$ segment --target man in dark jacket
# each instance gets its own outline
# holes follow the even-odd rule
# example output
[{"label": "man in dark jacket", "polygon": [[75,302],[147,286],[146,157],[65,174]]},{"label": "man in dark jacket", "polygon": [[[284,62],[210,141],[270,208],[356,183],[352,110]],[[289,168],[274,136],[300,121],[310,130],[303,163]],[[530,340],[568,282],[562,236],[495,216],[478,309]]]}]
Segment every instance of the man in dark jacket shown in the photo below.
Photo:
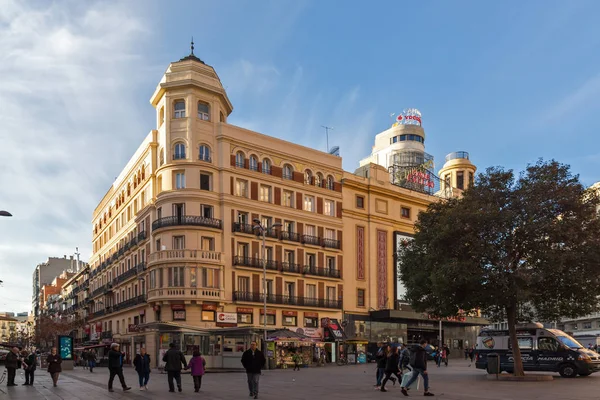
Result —
[{"label": "man in dark jacket", "polygon": [[378,343],[378,349],[375,355],[375,357],[377,368],[377,378],[376,389],[379,389],[381,385],[383,377],[385,373],[386,359],[386,354],[385,347],[383,343]]},{"label": "man in dark jacket", "polygon": [[434,396],[434,394],[429,391],[429,383],[427,369],[427,353],[425,349],[428,343],[426,339],[422,339],[419,346],[413,346],[410,350],[410,359],[409,363],[413,370],[412,376],[405,386],[401,387],[401,391],[403,395],[408,396],[407,388],[411,386],[418,378],[421,374],[424,384],[424,396]]},{"label": "man in dark jacket", "polygon": [[142,347],[139,354],[136,355],[133,362],[135,369],[138,374],[140,390],[148,390],[147,384],[149,380],[150,372],[150,356],[146,352],[146,348]]},{"label": "man in dark jacket", "polygon": [[113,343],[110,350],[108,354],[108,366],[110,374],[108,384],[108,392],[114,392],[113,388],[113,383],[115,376],[118,376],[124,392],[132,388],[127,386],[124,378],[122,365],[121,360],[122,354],[119,350],[120,346],[118,343]]},{"label": "man in dark jacket", "polygon": [[182,366],[186,369],[188,368],[187,363],[184,356],[182,352],[176,349],[175,343],[170,343],[169,349],[165,354],[162,361],[166,363],[164,368],[168,375],[169,392],[174,392],[174,388],[173,379],[176,381],[179,393],[182,391],[181,380],[181,374]]},{"label": "man in dark jacket", "polygon": [[259,384],[259,380],[261,373],[261,371],[266,361],[265,357],[261,351],[257,349],[257,343],[253,341],[250,348],[243,353],[241,361],[242,365],[246,369],[248,385],[251,397],[258,400]]},{"label": "man in dark jacket", "polygon": [[13,386],[17,386],[14,381],[16,374],[16,370],[20,367],[21,361],[19,355],[19,351],[17,347],[13,347],[10,352],[6,356],[5,365],[7,372],[7,387]]}]

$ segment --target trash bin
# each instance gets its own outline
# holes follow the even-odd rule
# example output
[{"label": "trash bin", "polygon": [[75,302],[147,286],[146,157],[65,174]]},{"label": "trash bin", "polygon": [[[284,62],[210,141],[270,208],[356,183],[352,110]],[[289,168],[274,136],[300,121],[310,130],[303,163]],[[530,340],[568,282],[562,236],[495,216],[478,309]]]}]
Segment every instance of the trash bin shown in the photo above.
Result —
[{"label": "trash bin", "polygon": [[488,374],[500,374],[500,358],[498,354],[496,353],[491,353],[487,355],[487,370]]}]

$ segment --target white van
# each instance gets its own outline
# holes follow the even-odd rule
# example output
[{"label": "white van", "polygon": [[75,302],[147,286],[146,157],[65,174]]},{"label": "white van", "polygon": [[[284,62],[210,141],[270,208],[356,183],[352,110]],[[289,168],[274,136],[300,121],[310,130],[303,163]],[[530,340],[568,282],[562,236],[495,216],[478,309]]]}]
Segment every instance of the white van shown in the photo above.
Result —
[{"label": "white van", "polygon": [[[600,354],[587,349],[569,335],[557,329],[546,329],[539,323],[517,326],[517,337],[525,371],[548,371],[559,372],[562,377],[574,377],[578,375],[587,376],[600,370]],[[500,356],[500,370],[513,373],[514,367],[514,362],[508,330],[492,330],[484,329],[478,334],[476,349],[476,367],[480,369],[487,369],[487,355],[494,352]]]}]

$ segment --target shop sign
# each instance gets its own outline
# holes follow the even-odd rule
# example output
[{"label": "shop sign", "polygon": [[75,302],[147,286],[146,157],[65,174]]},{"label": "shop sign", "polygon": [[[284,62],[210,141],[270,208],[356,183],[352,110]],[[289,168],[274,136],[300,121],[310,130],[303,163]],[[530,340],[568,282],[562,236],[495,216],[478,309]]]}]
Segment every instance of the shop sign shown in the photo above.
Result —
[{"label": "shop sign", "polygon": [[185,304],[172,304],[171,307],[172,310],[185,310]]},{"label": "shop sign", "polygon": [[217,311],[217,306],[216,304],[208,303],[204,303],[202,306],[202,310],[207,311]]},{"label": "shop sign", "polygon": [[237,309],[237,313],[242,314],[253,314],[253,308],[249,308],[239,307]]},{"label": "shop sign", "polygon": [[96,325],[96,331],[97,333],[101,333],[102,331],[102,324],[101,322],[97,322]]},{"label": "shop sign", "polygon": [[307,318],[318,318],[318,313],[310,312],[304,312],[304,317]]},{"label": "shop sign", "polygon": [[314,339],[319,339],[320,341],[323,337],[323,329],[319,328],[297,328],[296,331],[298,333],[303,334]]},{"label": "shop sign", "polygon": [[139,332],[143,330],[138,324],[129,324],[128,327],[128,331],[131,332]]},{"label": "shop sign", "polygon": [[236,313],[217,312],[217,323],[233,324],[237,324],[237,313]]},{"label": "shop sign", "polygon": [[[268,309],[267,310],[267,315],[276,315],[276,310]],[[262,308],[261,307],[260,312],[261,315],[264,314],[264,309]]]},{"label": "shop sign", "polygon": [[173,320],[184,321],[186,320],[186,311],[184,310],[174,310],[173,313]]},{"label": "shop sign", "polygon": [[282,311],[282,316],[297,316],[297,311]]},{"label": "shop sign", "polygon": [[466,317],[462,315],[461,315],[446,317],[441,318],[434,315],[428,314],[427,317],[431,320],[439,320],[451,322],[464,322],[466,321]]}]

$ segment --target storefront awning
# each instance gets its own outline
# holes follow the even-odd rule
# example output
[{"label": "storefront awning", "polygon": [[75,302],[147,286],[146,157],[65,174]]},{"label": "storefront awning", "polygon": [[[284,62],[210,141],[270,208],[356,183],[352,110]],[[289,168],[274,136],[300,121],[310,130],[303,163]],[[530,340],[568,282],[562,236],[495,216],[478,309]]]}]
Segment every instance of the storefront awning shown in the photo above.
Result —
[{"label": "storefront awning", "polygon": [[148,330],[171,331],[179,332],[184,331],[189,331],[209,333],[210,331],[206,329],[180,323],[170,322],[156,321],[158,322],[151,322],[137,325],[140,331]]},{"label": "storefront awning", "polygon": [[280,341],[278,340],[293,341],[303,341],[308,342],[312,341],[312,338],[303,334],[286,329],[282,329],[274,331],[267,333],[267,340]]},{"label": "storefront awning", "polygon": [[328,342],[343,341],[347,340],[347,337],[342,327],[338,322],[337,319],[324,318],[321,322],[322,326],[324,330],[324,341]]}]

